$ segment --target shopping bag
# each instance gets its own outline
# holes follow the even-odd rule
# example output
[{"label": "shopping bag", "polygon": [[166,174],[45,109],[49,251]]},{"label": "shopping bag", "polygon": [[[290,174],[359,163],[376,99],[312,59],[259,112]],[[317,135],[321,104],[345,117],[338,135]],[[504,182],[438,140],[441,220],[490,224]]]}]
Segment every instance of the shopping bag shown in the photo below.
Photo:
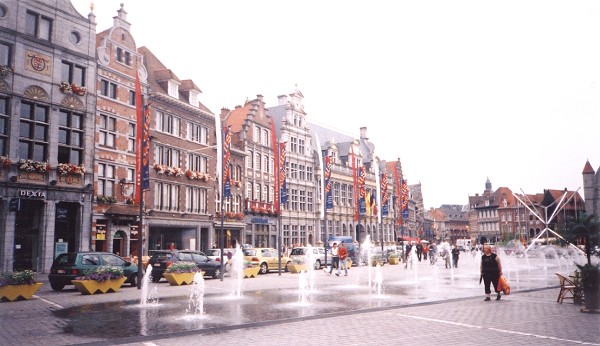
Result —
[{"label": "shopping bag", "polygon": [[509,295],[510,293],[510,286],[508,282],[505,277],[501,275],[499,278],[497,290],[502,292],[506,295]]}]

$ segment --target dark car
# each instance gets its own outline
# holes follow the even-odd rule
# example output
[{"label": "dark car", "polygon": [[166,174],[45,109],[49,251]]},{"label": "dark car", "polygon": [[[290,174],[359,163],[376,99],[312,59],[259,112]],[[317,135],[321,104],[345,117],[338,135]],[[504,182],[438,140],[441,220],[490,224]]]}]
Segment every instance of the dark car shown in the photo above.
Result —
[{"label": "dark car", "polygon": [[105,252],[75,252],[73,253],[66,253],[60,254],[53,262],[48,277],[52,289],[56,291],[61,291],[67,285],[72,285],[71,281],[79,276],[83,276],[88,271],[96,268],[100,266],[112,266],[122,268],[128,282],[133,286],[137,286],[137,278],[138,268],[137,266],[114,254]]},{"label": "dark car", "polygon": [[163,250],[159,251],[155,251],[147,264],[152,267],[152,278],[153,282],[158,282],[163,277],[162,275],[167,268],[172,264],[178,262],[193,262],[203,271],[205,276],[216,278],[220,277],[221,273],[221,267],[220,262],[211,260],[207,255],[200,251],[184,250]]}]

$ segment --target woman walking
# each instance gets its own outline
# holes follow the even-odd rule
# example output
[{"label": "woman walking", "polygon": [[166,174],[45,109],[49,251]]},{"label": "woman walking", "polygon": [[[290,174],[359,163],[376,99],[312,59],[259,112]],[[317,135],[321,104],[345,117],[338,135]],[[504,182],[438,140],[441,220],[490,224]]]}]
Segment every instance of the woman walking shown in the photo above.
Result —
[{"label": "woman walking", "polygon": [[483,279],[486,297],[483,301],[490,301],[491,289],[489,284],[493,284],[494,290],[497,293],[496,300],[500,300],[501,294],[498,290],[498,283],[500,275],[502,275],[502,267],[500,259],[495,253],[492,253],[492,249],[489,244],[485,244],[483,248],[484,253],[481,258],[480,273]]}]

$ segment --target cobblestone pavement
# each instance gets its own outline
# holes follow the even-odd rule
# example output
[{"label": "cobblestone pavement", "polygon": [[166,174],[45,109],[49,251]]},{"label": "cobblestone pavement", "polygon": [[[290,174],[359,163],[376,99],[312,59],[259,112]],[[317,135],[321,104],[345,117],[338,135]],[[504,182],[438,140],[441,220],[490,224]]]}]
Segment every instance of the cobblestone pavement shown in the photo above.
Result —
[{"label": "cobblestone pavement", "polygon": [[[230,318],[237,321],[210,328],[173,332],[168,326],[163,329],[156,327],[146,333],[138,332],[119,338],[111,337],[111,331],[119,327],[119,323],[106,324],[98,320],[98,329],[105,333],[92,337],[78,332],[84,317],[110,306],[139,300],[140,290],[125,286],[117,293],[85,296],[73,289],[56,292],[52,291],[47,282],[32,300],[0,304],[0,345],[129,344],[133,345],[202,344],[263,343],[267,340],[288,345],[314,345],[328,343],[338,334],[346,345],[370,345],[393,342],[399,344],[438,343],[442,345],[494,343],[500,345],[558,345],[581,344],[600,345],[600,315],[580,312],[581,306],[568,302],[561,304],[555,303],[558,290],[554,271],[568,272],[570,268],[559,267],[533,270],[521,267],[512,269],[508,260],[504,268],[513,289],[512,294],[497,301],[483,302],[483,289],[478,283],[475,266],[465,262],[462,267],[451,271],[417,262],[413,271],[402,266],[383,266],[385,294],[394,297],[394,303],[355,305],[342,309],[328,309],[304,316],[294,313],[288,318],[278,318],[274,320],[244,319],[230,313]],[[282,273],[271,273],[254,279],[244,279],[242,288],[246,294],[260,292],[263,299],[254,303],[276,309],[271,300],[277,292],[298,290],[298,274]],[[351,268],[349,277],[328,276],[318,271],[318,285],[322,290],[333,291],[340,297],[354,295],[357,290],[351,288],[366,284],[368,267]],[[233,280],[227,277],[223,280],[206,280],[206,300],[213,300],[218,296],[231,293]],[[185,297],[189,294],[189,286],[172,287],[163,282],[158,284],[161,299]],[[79,316],[61,317],[56,313],[70,309],[77,309]],[[411,290],[405,288],[413,277],[417,281]],[[451,284],[441,285],[439,290],[433,288],[439,280]],[[296,300],[298,295],[290,295],[290,300]]]}]

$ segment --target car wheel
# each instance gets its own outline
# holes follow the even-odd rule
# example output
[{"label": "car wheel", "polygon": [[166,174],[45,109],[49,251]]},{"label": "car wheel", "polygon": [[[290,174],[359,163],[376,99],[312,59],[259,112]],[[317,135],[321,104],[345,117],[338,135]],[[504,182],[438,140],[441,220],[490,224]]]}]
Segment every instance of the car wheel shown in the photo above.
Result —
[{"label": "car wheel", "polygon": [[291,261],[290,261],[286,263],[284,269],[285,272],[289,272],[289,267],[287,266],[291,265]]},{"label": "car wheel", "polygon": [[262,274],[266,274],[268,271],[268,267],[266,263],[261,263],[259,273]]},{"label": "car wheel", "polygon": [[161,275],[155,275],[157,276],[152,276],[152,282],[154,283],[158,283],[160,281],[161,277]]},{"label": "car wheel", "polygon": [[321,268],[321,264],[320,260],[316,260],[314,264],[314,269],[317,270]]},{"label": "car wheel", "polygon": [[218,267],[217,270],[216,268],[212,277],[214,278],[212,279],[215,279],[220,278],[221,274],[221,271]]},{"label": "car wheel", "polygon": [[137,287],[137,279],[138,273],[133,273],[129,280],[130,282],[131,287]]},{"label": "car wheel", "polygon": [[65,285],[66,284],[58,283],[54,283],[50,282],[50,284],[51,288],[55,291],[62,291]]}]

